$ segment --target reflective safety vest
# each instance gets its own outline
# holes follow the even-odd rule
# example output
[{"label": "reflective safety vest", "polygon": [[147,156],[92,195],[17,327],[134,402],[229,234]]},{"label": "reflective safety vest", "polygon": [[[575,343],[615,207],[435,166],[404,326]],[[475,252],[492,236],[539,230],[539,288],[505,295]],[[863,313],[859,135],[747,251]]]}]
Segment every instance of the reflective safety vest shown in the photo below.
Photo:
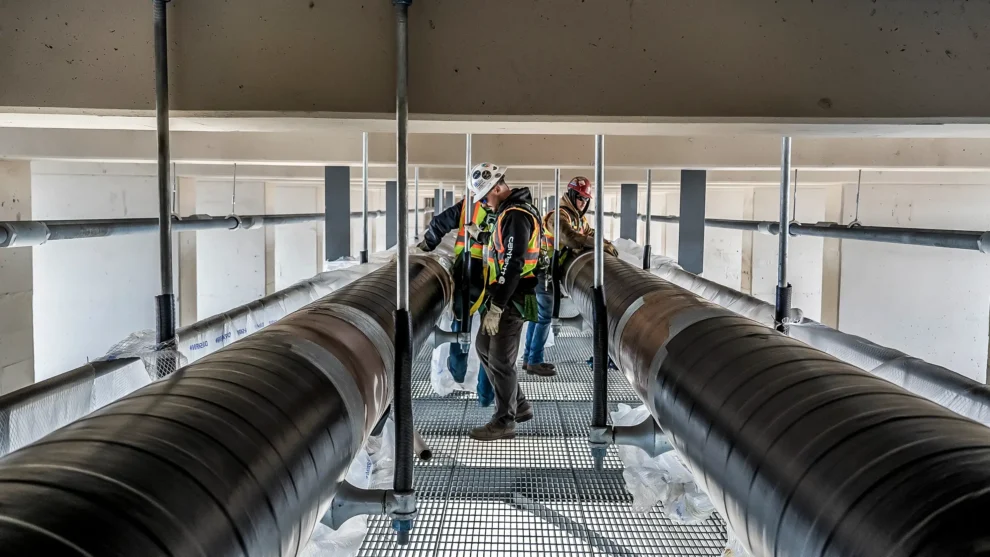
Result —
[{"label": "reflective safety vest", "polygon": [[[464,249],[465,241],[465,229],[463,216],[467,206],[468,199],[464,198],[457,238],[454,249],[455,256],[460,256]],[[476,202],[471,217],[471,222],[484,231],[486,226],[487,211],[482,206],[481,202]],[[483,253],[484,245],[480,239],[472,237],[470,249],[471,257],[477,259],[483,259]]]},{"label": "reflective safety vest", "polygon": [[[568,225],[577,232],[584,234],[590,233],[591,228],[585,215],[577,216],[572,210],[565,206],[561,206],[560,208],[555,210],[561,210],[561,225]],[[543,219],[544,232],[548,246],[547,251],[548,255],[552,258],[554,253],[554,231],[555,218],[554,211],[550,211]]]},{"label": "reflective safety vest", "polygon": [[520,278],[530,278],[535,276],[535,272],[540,263],[541,248],[545,249],[545,244],[537,211],[534,207],[522,205],[514,205],[500,212],[497,219],[490,239],[487,271],[488,277],[488,284],[493,284],[499,282],[504,263],[505,249],[502,231],[502,219],[511,211],[521,211],[533,219],[533,231],[529,239],[523,258],[523,265]]}]

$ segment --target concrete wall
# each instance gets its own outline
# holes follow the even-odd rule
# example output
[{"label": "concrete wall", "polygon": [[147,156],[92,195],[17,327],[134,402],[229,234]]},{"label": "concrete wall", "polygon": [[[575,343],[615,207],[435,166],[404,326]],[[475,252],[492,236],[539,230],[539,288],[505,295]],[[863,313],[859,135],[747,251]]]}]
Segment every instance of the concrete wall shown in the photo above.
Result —
[{"label": "concrete wall", "polygon": [[[735,289],[740,289],[742,282],[742,232],[733,230],[705,228],[704,277]],[[748,189],[717,189],[709,187],[706,193],[706,218],[743,219]],[[678,251],[679,227],[675,224],[663,224],[663,238],[664,254],[676,260]],[[666,214],[679,215],[680,193],[670,191],[666,196]]]},{"label": "concrete wall", "polygon": [[[265,229],[231,231],[225,230],[198,231],[196,243],[197,289],[197,318],[202,319],[265,296]],[[230,213],[232,184],[228,182],[197,181],[196,202],[197,214],[225,215]],[[239,182],[237,186],[237,212],[244,214],[263,214],[265,210],[265,185],[261,182]]]},{"label": "concrete wall", "polygon": [[[309,278],[317,273],[322,257],[320,253],[317,233],[318,223],[301,223],[274,227],[274,248],[275,290],[281,290],[303,279]],[[317,193],[323,193],[311,185],[277,185],[275,192],[274,209],[276,214],[301,213],[317,213]]]},{"label": "concrete wall", "polygon": [[[34,333],[36,380],[41,380],[82,365],[87,361],[105,355],[110,347],[133,332],[156,327],[154,297],[160,290],[157,236],[152,233],[132,236],[57,241],[34,248]],[[32,178],[33,219],[132,218],[157,216],[156,178],[145,176],[103,175],[35,174]]]},{"label": "concrete wall", "polygon": [[[839,325],[841,330],[862,336],[954,370],[982,382],[986,380],[988,337],[990,318],[990,258],[977,252],[843,240],[842,247]],[[983,185],[906,185],[891,178],[886,185],[862,185],[859,218],[866,225],[985,230],[990,229],[990,188]],[[855,212],[855,185],[848,185],[844,195],[844,220],[850,222]],[[933,173],[931,180],[938,180],[939,175]]]},{"label": "concrete wall", "polygon": [[[536,6],[529,0],[435,0],[410,9],[410,100],[413,113],[507,115],[869,117],[926,116],[990,116],[983,94],[990,82],[990,68],[984,62],[990,5],[950,0],[890,3],[730,1],[705,2],[580,2],[576,0],[547,0]],[[394,17],[390,3],[322,0],[290,2],[201,0],[168,4],[174,110],[330,111],[387,113],[394,110]],[[0,38],[7,87],[0,91],[0,105],[137,109],[153,109],[151,3],[126,0],[53,0],[46,2],[5,2],[0,10],[5,32]],[[478,22],[498,22],[497,32],[481,32]]]},{"label": "concrete wall", "polygon": [[[0,250],[0,395],[33,382],[35,370],[32,314],[33,292],[33,248],[25,247]],[[32,216],[32,180],[29,162],[17,161],[0,161],[0,220],[30,220]]]}]

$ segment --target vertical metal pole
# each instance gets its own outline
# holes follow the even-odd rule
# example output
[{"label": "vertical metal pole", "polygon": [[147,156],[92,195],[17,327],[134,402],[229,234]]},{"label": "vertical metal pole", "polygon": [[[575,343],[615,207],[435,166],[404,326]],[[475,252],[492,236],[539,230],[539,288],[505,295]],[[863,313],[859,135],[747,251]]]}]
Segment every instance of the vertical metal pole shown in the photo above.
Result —
[{"label": "vertical metal pole", "polygon": [[[561,204],[560,181],[560,168],[554,170],[554,197],[555,201],[554,220],[553,228],[554,232],[554,240],[553,251],[554,255],[551,265],[552,279],[554,291],[552,318],[559,319],[560,307],[562,295],[560,284],[560,273],[559,269],[560,247],[560,208]],[[560,329],[558,324],[553,329],[555,333]]]},{"label": "vertical metal pole", "polygon": [[369,206],[368,197],[368,161],[369,157],[368,146],[368,132],[362,132],[362,223],[363,237],[362,250],[360,253],[360,263],[367,263],[369,260],[369,219],[368,210]]},{"label": "vertical metal pole", "polygon": [[653,249],[650,243],[650,237],[653,227],[651,220],[653,217],[653,170],[647,168],[646,173],[646,226],[645,235],[643,239],[643,269],[650,269],[650,259]]},{"label": "vertical metal pole", "polygon": [[538,187],[537,200],[536,204],[538,209],[541,214],[546,210],[543,205],[544,201],[543,196],[543,186],[542,182],[538,182]]},{"label": "vertical metal pole", "polygon": [[177,179],[177,169],[176,164],[173,160],[172,164],[171,183],[172,187],[171,208],[173,215],[178,216],[178,202]]},{"label": "vertical metal pole", "polygon": [[648,169],[646,175],[646,214],[645,229],[643,267],[644,270],[649,270],[651,262],[651,231],[652,225],[651,221],[652,197],[652,170]]},{"label": "vertical metal pole", "polygon": [[417,166],[414,170],[414,241],[419,241],[419,226],[421,226],[420,215],[419,183],[419,167]]},{"label": "vertical metal pole", "polygon": [[[159,344],[173,341],[175,337],[175,313],[172,266],[171,205],[169,170],[170,156],[169,115],[166,7],[166,0],[154,0],[153,8],[154,28],[154,46],[156,89],[156,105],[158,164],[159,237],[161,294],[156,297],[157,331],[156,339]],[[158,360],[157,371],[159,377],[173,371],[171,363]]]},{"label": "vertical metal pole", "polygon": [[791,287],[787,279],[787,258],[790,234],[789,230],[792,199],[793,193],[790,186],[791,156],[791,150],[792,142],[790,137],[784,137],[782,140],[780,200],[780,231],[778,235],[779,242],[778,255],[778,281],[776,291],[775,318],[777,330],[786,334],[787,328],[786,319],[790,313],[791,295]]},{"label": "vertical metal pole", "polygon": [[397,292],[395,320],[395,352],[394,373],[395,391],[392,410],[396,431],[394,486],[397,508],[392,514],[393,528],[397,533],[397,545],[408,545],[417,506],[413,484],[413,463],[414,443],[411,388],[412,346],[412,324],[409,310],[408,212],[407,140],[408,132],[408,9],[412,0],[393,0],[396,17],[397,72],[396,81],[396,131],[398,196],[397,211],[398,236],[397,253]]},{"label": "vertical metal pole", "polygon": [[237,175],[237,166],[234,162],[233,169],[232,189],[231,206],[231,215],[236,215],[236,197]]},{"label": "vertical metal pole", "polygon": [[[595,135],[595,225],[594,260],[593,307],[593,397],[591,430],[593,435],[604,430],[607,424],[607,375],[609,358],[607,339],[608,328],[604,292],[604,212],[604,135]],[[591,438],[591,450],[596,470],[602,470],[607,446],[600,438]]]},{"label": "vertical metal pole", "polygon": [[594,268],[594,286],[599,287],[603,286],[604,266],[604,253],[603,249],[604,241],[603,234],[605,209],[604,208],[604,135],[595,135],[595,201],[596,206],[595,217]]},{"label": "vertical metal pole", "polygon": [[458,339],[463,351],[468,352],[471,341],[471,332],[470,309],[472,302],[470,292],[472,259],[470,250],[471,240],[468,229],[471,224],[474,205],[471,198],[472,142],[472,134],[466,134],[466,143],[465,175],[464,196],[462,215],[464,226],[464,248],[462,254],[462,263],[461,306],[461,312],[459,316],[460,324]]}]

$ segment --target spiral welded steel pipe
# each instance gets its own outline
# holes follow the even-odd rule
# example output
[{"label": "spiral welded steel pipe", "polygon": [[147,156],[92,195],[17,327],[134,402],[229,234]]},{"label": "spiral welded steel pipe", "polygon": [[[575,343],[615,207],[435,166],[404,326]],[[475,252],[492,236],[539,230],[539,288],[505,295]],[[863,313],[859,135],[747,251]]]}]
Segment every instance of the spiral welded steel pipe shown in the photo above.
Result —
[{"label": "spiral welded steel pipe", "polygon": [[[0,460],[0,555],[283,556],[297,555],[327,508],[352,459],[391,401],[396,274],[394,262],[273,324],[99,410]],[[430,257],[412,257],[409,265],[414,345],[424,342],[453,293],[448,266]]]},{"label": "spiral welded steel pipe", "polygon": [[[608,257],[604,265],[610,353],[736,534],[758,556],[913,556],[988,555],[990,536],[983,517],[990,506],[990,429],[829,355],[704,300],[686,290],[616,258]],[[589,253],[568,262],[565,271],[564,286],[585,318],[592,316],[593,263]]]}]

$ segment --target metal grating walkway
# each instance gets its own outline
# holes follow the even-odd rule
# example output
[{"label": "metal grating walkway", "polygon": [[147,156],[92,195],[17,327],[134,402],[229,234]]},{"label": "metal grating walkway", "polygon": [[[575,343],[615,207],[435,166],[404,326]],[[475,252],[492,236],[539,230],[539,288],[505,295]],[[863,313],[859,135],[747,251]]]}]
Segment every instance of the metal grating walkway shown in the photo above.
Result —
[{"label": "metal grating walkway", "polygon": [[[467,437],[468,430],[489,420],[492,408],[479,408],[473,394],[457,393],[442,398],[432,394],[429,381],[429,350],[417,357],[413,372],[414,414],[418,430],[432,447],[435,457],[428,463],[417,463],[415,480],[421,511],[409,547],[396,548],[389,520],[379,516],[369,520],[369,533],[358,555],[462,556],[591,555],[720,556],[726,540],[725,524],[716,514],[701,526],[674,525],[656,508],[644,515],[630,511],[632,497],[625,491],[621,462],[614,447],[609,449],[604,471],[595,472],[586,439],[591,407],[591,369],[585,362],[591,355],[590,336],[562,337],[547,352],[547,361],[556,362],[558,373],[552,379],[520,374],[521,387],[535,407],[535,420],[518,425],[516,439],[479,443]],[[623,375],[612,371],[609,378],[610,403],[640,403]]]}]

